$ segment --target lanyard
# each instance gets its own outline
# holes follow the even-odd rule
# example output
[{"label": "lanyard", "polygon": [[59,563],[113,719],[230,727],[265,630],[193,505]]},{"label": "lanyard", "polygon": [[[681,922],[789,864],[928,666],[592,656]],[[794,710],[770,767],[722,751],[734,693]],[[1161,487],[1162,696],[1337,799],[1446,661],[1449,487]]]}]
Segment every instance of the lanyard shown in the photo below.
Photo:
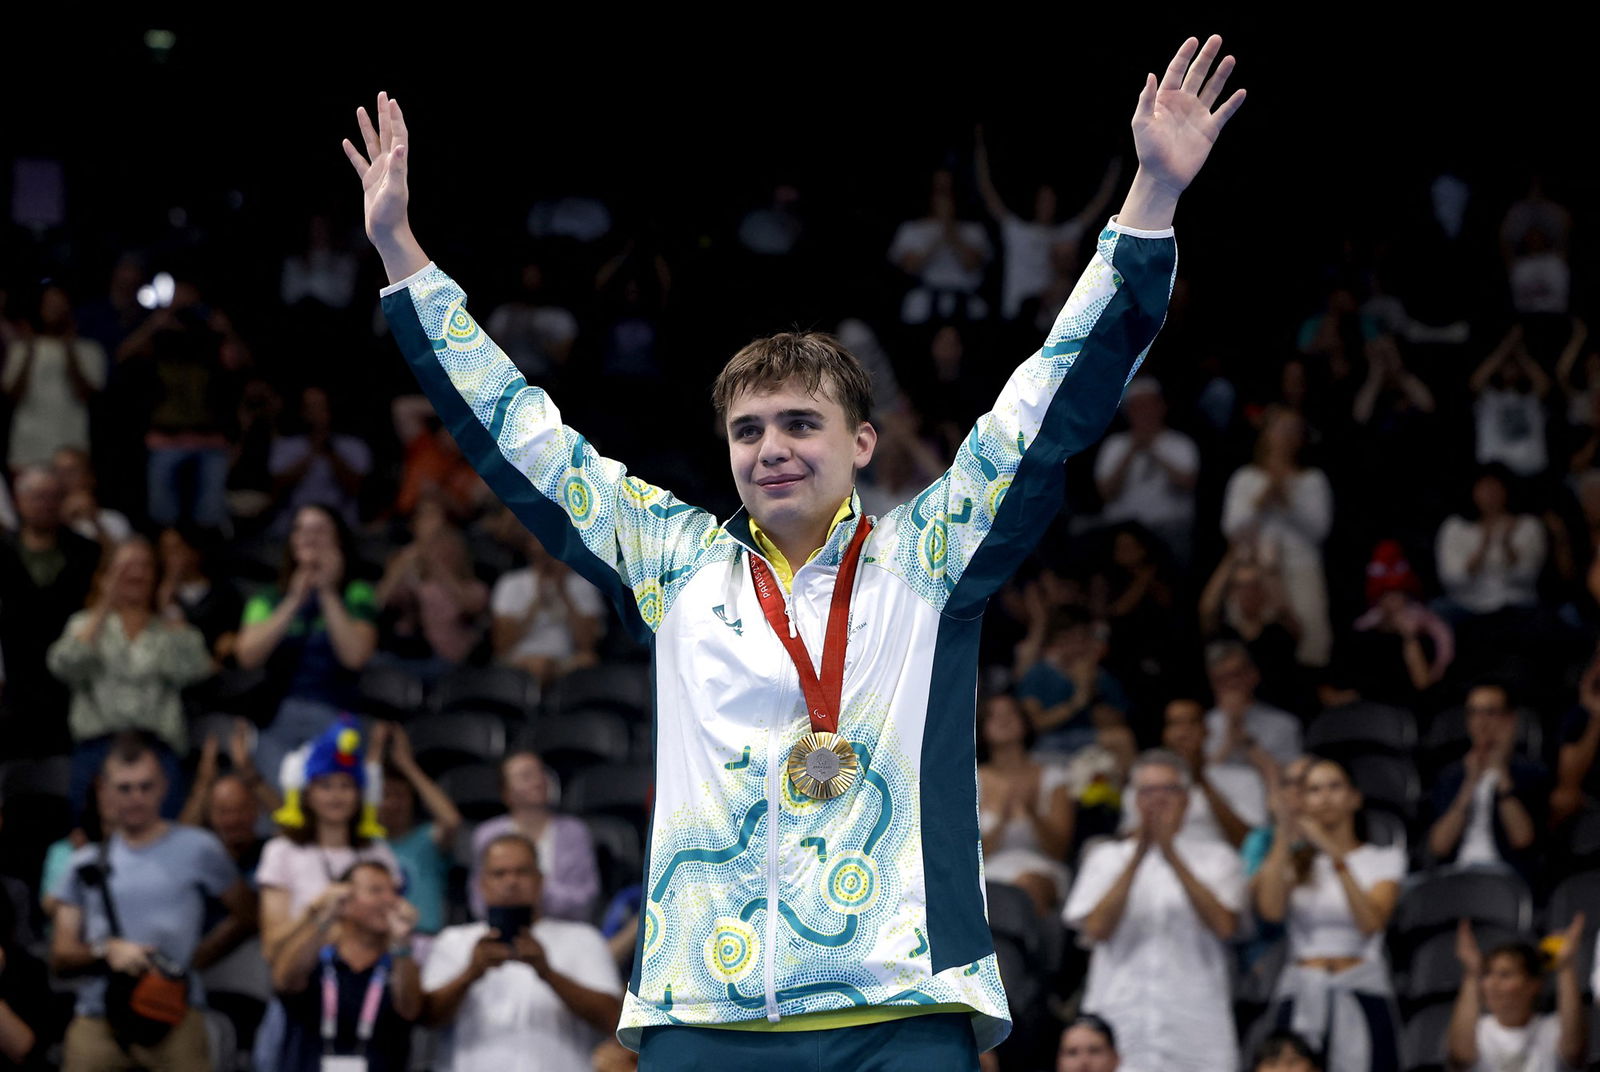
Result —
[{"label": "lanyard", "polygon": [[[339,1004],[337,972],[334,966],[335,947],[331,943],[321,949],[322,977],[322,1004],[321,1033],[325,1052],[332,1052],[337,1034],[338,1010]],[[356,1037],[360,1051],[363,1055],[373,1034],[381,1000],[389,969],[389,957],[386,953],[374,966],[359,1013],[356,1030]]]},{"label": "lanyard", "polygon": [[787,609],[778,584],[767,564],[755,554],[749,556],[753,582],[765,616],[797,668],[813,732],[837,733],[839,720],[848,634],[849,607],[856,572],[866,537],[872,526],[871,520],[862,516],[837,574],[825,635],[820,679],[804,642],[786,621]]}]

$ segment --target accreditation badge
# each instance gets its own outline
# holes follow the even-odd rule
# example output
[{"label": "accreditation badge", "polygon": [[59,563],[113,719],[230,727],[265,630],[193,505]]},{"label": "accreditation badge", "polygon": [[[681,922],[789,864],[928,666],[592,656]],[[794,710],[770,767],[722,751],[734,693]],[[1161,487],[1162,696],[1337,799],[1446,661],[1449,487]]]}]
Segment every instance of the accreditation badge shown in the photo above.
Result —
[{"label": "accreditation badge", "polygon": [[859,772],[859,759],[849,742],[838,734],[824,731],[807,733],[799,740],[791,751],[787,764],[787,773],[796,790],[808,797],[820,800],[832,799],[844,793],[854,782]]}]

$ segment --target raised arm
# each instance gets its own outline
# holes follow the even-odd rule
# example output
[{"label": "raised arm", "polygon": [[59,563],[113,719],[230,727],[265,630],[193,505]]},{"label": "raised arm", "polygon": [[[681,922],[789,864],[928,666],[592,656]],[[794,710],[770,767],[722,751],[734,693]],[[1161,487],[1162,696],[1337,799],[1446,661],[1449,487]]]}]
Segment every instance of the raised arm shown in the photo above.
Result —
[{"label": "raised arm", "polygon": [[542,389],[531,386],[467,311],[463,289],[430,262],[411,231],[408,214],[409,135],[398,103],[380,94],[376,128],[363,109],[357,112],[365,153],[346,140],[343,149],[362,182],[367,233],[383,259],[391,284],[383,293],[383,307],[397,341],[435,409],[481,477],[551,552],[609,595],[635,637],[648,638],[690,570],[685,568],[723,537],[711,516],[630,475],[620,463],[601,457],[582,435],[562,423],[560,413]]},{"label": "raised arm", "polygon": [[1221,45],[1215,36],[1201,49],[1193,38],[1181,47],[1160,82],[1150,75],[1131,123],[1141,165],[1118,218],[1100,233],[1096,252],[1040,350],[1013,373],[990,412],[979,418],[948,471],[911,503],[891,514],[898,544],[894,557],[899,569],[922,574],[919,585],[945,612],[959,617],[976,612],[1027,554],[1057,510],[1064,487],[1063,461],[1097,442],[1114,416],[1125,385],[1139,367],[1164,320],[1175,272],[1176,252],[1170,228],[1178,197],[1202,167],[1220,130],[1244,99],[1242,90],[1213,110],[1234,60],[1228,56],[1211,70]]},{"label": "raised arm", "polygon": [[1005,204],[993,182],[983,128],[981,124],[974,129],[974,163],[979,192],[989,214],[998,222],[1008,219],[1012,215]]}]

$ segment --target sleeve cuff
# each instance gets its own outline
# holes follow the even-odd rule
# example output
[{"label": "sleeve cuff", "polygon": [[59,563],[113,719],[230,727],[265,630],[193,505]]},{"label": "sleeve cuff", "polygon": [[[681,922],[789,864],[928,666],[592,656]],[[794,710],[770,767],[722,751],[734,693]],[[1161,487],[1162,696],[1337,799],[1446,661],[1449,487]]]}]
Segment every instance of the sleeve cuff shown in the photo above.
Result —
[{"label": "sleeve cuff", "polygon": [[435,268],[434,262],[430,261],[428,264],[404,279],[382,288],[379,295],[382,298],[408,288],[422,276]]},{"label": "sleeve cuff", "polygon": [[1169,239],[1175,236],[1174,228],[1170,227],[1159,230],[1145,230],[1134,228],[1120,224],[1117,216],[1113,215],[1110,219],[1107,226],[1118,233],[1138,238],[1151,239]]}]

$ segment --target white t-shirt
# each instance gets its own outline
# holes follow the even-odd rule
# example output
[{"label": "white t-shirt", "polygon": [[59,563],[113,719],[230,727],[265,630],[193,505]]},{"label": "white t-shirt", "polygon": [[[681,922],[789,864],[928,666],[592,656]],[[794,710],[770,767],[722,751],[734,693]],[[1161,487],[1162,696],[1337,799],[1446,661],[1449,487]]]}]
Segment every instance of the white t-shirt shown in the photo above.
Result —
[{"label": "white t-shirt", "polygon": [[1476,461],[1481,464],[1501,462],[1519,476],[1529,477],[1541,474],[1548,465],[1545,436],[1545,411],[1541,400],[1530,392],[1504,390],[1491,387],[1482,391],[1474,404],[1476,435]]},{"label": "white t-shirt", "polygon": [[1560,1022],[1555,1014],[1535,1015],[1527,1025],[1517,1028],[1502,1026],[1490,1015],[1481,1016],[1477,1025],[1476,1036],[1479,1058],[1470,1072],[1559,1072],[1568,1067],[1559,1061]]},{"label": "white t-shirt", "polygon": [[[332,460],[324,455],[313,459],[283,507],[284,515],[292,516],[302,505],[320,504],[337,507],[348,523],[356,523],[355,499],[338,483]],[[310,440],[304,436],[283,436],[272,440],[268,464],[269,471],[275,478],[302,463],[311,453]],[[352,471],[364,475],[370,471],[372,462],[370,448],[361,439],[346,435],[333,435],[330,440],[331,449]]]},{"label": "white t-shirt", "polygon": [[[1288,764],[1302,753],[1302,740],[1300,722],[1294,715],[1260,701],[1252,703],[1246,710],[1243,719],[1245,732],[1279,764]],[[1217,753],[1227,739],[1227,716],[1221,709],[1212,709],[1206,716],[1206,753],[1215,763],[1218,759]],[[1242,750],[1236,750],[1234,754],[1221,758],[1234,762],[1245,763],[1248,757]]]},{"label": "white t-shirt", "polygon": [[[48,465],[57,449],[67,447],[90,448],[88,404],[79,397],[70,375],[68,346],[59,338],[42,336],[30,341],[13,342],[7,355],[0,385],[9,392],[20,382],[30,345],[33,355],[25,391],[15,402],[12,417],[8,462],[13,470],[32,464]],[[89,385],[97,391],[104,387],[107,374],[106,354],[98,342],[78,338],[71,343],[77,367]]]},{"label": "white t-shirt", "polygon": [[1554,251],[1515,258],[1509,270],[1510,289],[1515,310],[1520,314],[1566,314],[1570,305],[1571,271],[1564,257]]},{"label": "white t-shirt", "polygon": [[962,243],[981,252],[983,258],[976,268],[967,268],[951,244],[943,240],[944,224],[937,219],[926,218],[902,222],[895,235],[889,253],[890,260],[898,264],[908,252],[928,256],[917,275],[923,285],[933,289],[969,293],[977,292],[983,281],[983,264],[989,260],[992,250],[986,231],[981,224],[971,221],[959,221],[954,225]]},{"label": "white t-shirt", "polygon": [[1023,303],[1042,294],[1051,283],[1054,273],[1051,259],[1054,248],[1061,245],[1076,246],[1085,231],[1083,225],[1076,220],[1058,224],[1044,224],[1008,215],[1000,221],[1004,260],[1004,274],[1002,282],[1002,314],[1006,320],[1014,320],[1019,314]]},{"label": "white t-shirt", "polygon": [[550,350],[570,344],[578,334],[578,322],[569,310],[554,306],[535,306],[518,302],[502,305],[493,311],[488,321],[488,331],[525,376],[535,377],[547,376],[553,369]]},{"label": "white t-shirt", "polygon": [[1482,775],[1475,784],[1468,818],[1455,862],[1460,865],[1475,864],[1492,864],[1502,862],[1494,837],[1493,818],[1496,806],[1495,794],[1499,781],[1499,772],[1491,770]]},{"label": "white t-shirt", "polygon": [[1509,541],[1515,555],[1514,563],[1505,555],[1504,540],[1493,539],[1476,576],[1468,572],[1468,564],[1483,542],[1482,523],[1453,515],[1441,525],[1436,542],[1436,561],[1440,582],[1449,597],[1470,612],[1478,614],[1490,613],[1512,606],[1533,606],[1538,600],[1536,585],[1546,556],[1546,535],[1541,521],[1530,515],[1519,515],[1513,521]]},{"label": "white t-shirt", "polygon": [[[543,605],[507,656],[512,659],[533,656],[566,659],[574,654],[573,638],[568,628],[565,605],[557,597]],[[495,583],[490,601],[493,617],[521,620],[539,599],[542,581],[531,567],[504,573]],[[603,598],[595,587],[575,573],[567,572],[563,581],[566,593],[576,611],[586,617],[603,619],[604,609]]]},{"label": "white t-shirt", "polygon": [[[1151,455],[1158,457],[1170,467],[1189,474],[1197,473],[1199,466],[1198,448],[1188,436],[1167,428],[1159,434],[1148,448],[1148,453],[1137,457],[1130,464],[1118,496],[1106,501],[1102,516],[1108,522],[1131,520],[1153,527],[1177,524],[1192,524],[1194,516],[1193,490],[1183,490],[1173,485],[1165,469]],[[1133,436],[1126,431],[1106,438],[1095,464],[1095,481],[1104,483],[1122,464],[1124,459],[1133,448]]]},{"label": "white t-shirt", "polygon": [[[1363,935],[1355,923],[1347,895],[1329,857],[1320,853],[1313,859],[1309,881],[1293,888],[1288,908],[1289,959],[1291,963],[1308,958],[1361,957],[1368,960],[1380,960],[1383,956],[1383,934]],[[1407,869],[1406,851],[1402,847],[1364,844],[1346,856],[1346,864],[1359,886],[1368,890],[1382,882],[1403,880]]]},{"label": "white t-shirt", "polygon": [[[1093,945],[1083,1008],[1106,1018],[1115,1028],[1124,1068],[1148,1072],[1209,1072],[1236,1067],[1238,1056],[1232,1017],[1228,947],[1205,926],[1172,869],[1159,850],[1149,850],[1138,866],[1121,920],[1109,940]],[[1087,854],[1062,916],[1069,926],[1078,927],[1116,881],[1137,849],[1132,839],[1101,843]],[[1192,873],[1228,910],[1239,912],[1245,901],[1245,881],[1240,855],[1227,845],[1182,839],[1177,850]]]},{"label": "white t-shirt", "polygon": [[[510,961],[489,971],[468,990],[453,1021],[439,1030],[439,1048],[433,1066],[441,1072],[496,1072],[535,1067],[546,1072],[586,1072],[591,1066],[591,1053],[602,1037],[568,1009],[553,990],[526,964]],[[589,989],[620,995],[622,986],[602,934],[589,924],[541,918],[532,926],[532,936],[543,945],[551,968]],[[489,931],[487,922],[448,927],[437,936],[422,971],[422,987],[426,992],[443,988],[459,976],[469,965],[474,945]]]}]

